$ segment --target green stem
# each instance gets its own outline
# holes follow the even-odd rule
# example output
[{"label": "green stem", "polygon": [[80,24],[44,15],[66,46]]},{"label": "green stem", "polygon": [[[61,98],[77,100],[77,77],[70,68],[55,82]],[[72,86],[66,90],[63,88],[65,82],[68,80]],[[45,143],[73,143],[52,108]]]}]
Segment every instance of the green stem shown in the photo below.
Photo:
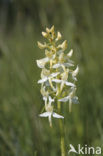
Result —
[{"label": "green stem", "polygon": [[[61,152],[61,156],[65,156],[66,155],[65,152],[65,145],[64,138],[64,134],[63,121],[62,119],[59,119],[60,132],[61,138],[60,144]],[[59,101],[58,101],[57,105],[58,109],[59,114],[60,113],[61,107],[61,105]]]}]

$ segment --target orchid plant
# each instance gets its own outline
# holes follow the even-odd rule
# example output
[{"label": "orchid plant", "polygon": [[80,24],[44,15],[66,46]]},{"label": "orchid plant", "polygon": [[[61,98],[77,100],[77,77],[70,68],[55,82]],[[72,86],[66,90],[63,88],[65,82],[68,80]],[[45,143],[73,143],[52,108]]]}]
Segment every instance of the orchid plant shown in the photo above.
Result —
[{"label": "orchid plant", "polygon": [[[76,87],[75,81],[76,83],[77,79],[76,77],[79,71],[79,67],[77,65],[76,69],[74,66],[74,62],[71,59],[73,52],[72,48],[68,53],[64,53],[67,48],[67,42],[66,40],[61,43],[60,42],[61,38],[62,40],[62,36],[60,32],[55,32],[54,27],[53,25],[50,29],[48,28],[46,28],[46,32],[42,32],[42,36],[46,39],[47,39],[47,42],[42,43],[38,42],[38,47],[45,50],[45,58],[43,58],[39,60],[37,60],[37,66],[42,69],[41,74],[41,79],[37,81],[40,85],[41,83],[41,93],[43,97],[45,109],[45,112],[44,112],[38,116],[43,117],[48,117],[50,126],[52,126],[52,117],[57,118],[61,118],[61,119],[65,118],[61,115],[57,113],[59,112],[60,114],[61,110],[61,104],[62,102],[70,104],[69,105],[69,111],[71,112],[72,103],[78,103],[78,98],[76,95],[75,97]],[[54,112],[54,110],[57,110],[57,112]],[[62,152],[63,154],[63,149]]]}]

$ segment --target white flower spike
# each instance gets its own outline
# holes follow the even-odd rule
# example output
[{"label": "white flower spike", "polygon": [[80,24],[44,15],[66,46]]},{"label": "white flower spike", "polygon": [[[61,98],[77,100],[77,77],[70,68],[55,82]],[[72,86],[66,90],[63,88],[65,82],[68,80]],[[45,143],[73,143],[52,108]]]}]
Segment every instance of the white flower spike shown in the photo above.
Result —
[{"label": "white flower spike", "polygon": [[[66,40],[61,43],[58,43],[58,41],[60,41],[62,37],[61,33],[59,31],[56,33],[53,25],[51,28],[46,28],[46,32],[42,32],[42,36],[48,40],[48,41],[43,44],[39,42],[38,43],[39,48],[41,49],[45,49],[45,58],[38,60],[37,61],[37,66],[42,69],[41,74],[41,79],[37,81],[40,85],[41,83],[41,93],[43,97],[45,108],[45,112],[39,115],[41,117],[48,117],[50,125],[51,127],[52,125],[52,117],[57,118],[64,118],[63,116],[58,114],[54,112],[54,109],[59,109],[57,108],[59,107],[56,108],[56,101],[60,103],[60,106],[64,101],[64,103],[68,101],[69,103],[69,111],[71,111],[71,109],[72,103],[77,104],[78,104],[78,98],[79,97],[75,96],[76,88],[76,84],[77,79],[76,77],[79,71],[79,67],[77,66],[78,67],[74,70],[71,68],[74,66],[74,62],[71,60],[72,54],[73,56],[73,52],[72,48],[66,55],[65,51],[67,48],[67,42]],[[61,113],[62,110],[58,110],[56,111]]]}]

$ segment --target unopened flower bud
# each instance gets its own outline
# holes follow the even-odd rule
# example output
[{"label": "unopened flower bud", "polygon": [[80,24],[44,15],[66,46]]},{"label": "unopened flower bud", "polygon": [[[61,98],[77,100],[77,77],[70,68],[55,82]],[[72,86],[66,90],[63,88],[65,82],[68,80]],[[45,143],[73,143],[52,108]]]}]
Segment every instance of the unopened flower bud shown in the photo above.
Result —
[{"label": "unopened flower bud", "polygon": [[38,41],[37,44],[38,42],[38,46],[41,50],[42,49],[46,48],[46,44],[43,44]]},{"label": "unopened flower bud", "polygon": [[67,47],[67,40],[65,40],[62,44],[58,45],[57,49],[58,48],[60,48],[64,51]]},{"label": "unopened flower bud", "polygon": [[53,33],[54,31],[54,25],[49,29],[50,28],[46,28],[46,32],[49,33]]},{"label": "unopened flower bud", "polygon": [[71,49],[69,53],[66,55],[70,58],[71,57],[73,53],[73,49]]},{"label": "unopened flower bud", "polygon": [[73,70],[72,76],[74,77],[78,74],[79,70],[79,69],[78,65],[74,71]]},{"label": "unopened flower bud", "polygon": [[42,36],[46,38],[48,37],[48,34],[46,32],[42,32]]},{"label": "unopened flower bud", "polygon": [[62,37],[61,33],[59,32],[58,31],[56,41],[60,40]]}]

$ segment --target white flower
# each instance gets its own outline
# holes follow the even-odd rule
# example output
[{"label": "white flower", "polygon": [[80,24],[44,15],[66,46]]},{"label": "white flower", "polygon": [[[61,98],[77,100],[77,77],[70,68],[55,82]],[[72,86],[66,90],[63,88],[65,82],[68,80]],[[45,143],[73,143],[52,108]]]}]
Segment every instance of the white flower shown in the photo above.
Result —
[{"label": "white flower", "polygon": [[73,87],[72,86],[71,91],[68,96],[67,96],[63,98],[58,100],[58,101],[62,102],[66,102],[69,101],[69,110],[71,113],[71,107],[72,103],[76,104],[80,103],[78,101],[78,97],[76,96],[74,96],[76,90],[77,89]]},{"label": "white flower", "polygon": [[49,61],[49,58],[47,57],[36,61],[39,68],[44,68],[45,64]]},{"label": "white flower", "polygon": [[[52,104],[53,101],[54,103],[54,99],[51,98],[51,96],[46,97],[48,96],[44,96],[43,99],[45,102],[45,107],[48,112],[48,107],[50,112],[50,108],[52,108],[51,104]],[[49,100],[48,104],[47,105],[47,100]]]},{"label": "white flower", "polygon": [[53,73],[47,76],[43,75],[43,76],[44,77],[37,82],[41,84],[47,81],[49,81],[51,87],[55,90],[55,88],[53,86],[52,82],[52,78],[56,77],[59,73],[60,72],[55,72],[57,73]]},{"label": "white flower", "polygon": [[54,112],[45,112],[41,114],[38,116],[43,117],[48,117],[51,128],[52,126],[52,116],[55,118],[62,118],[63,120],[64,117]]},{"label": "white flower", "polygon": [[51,105],[53,101],[54,103],[54,99],[51,98],[51,96],[49,96],[49,101],[47,105],[47,98],[46,97],[42,98],[45,100],[45,108],[47,112],[45,112],[39,115],[41,117],[48,117],[50,125],[51,127],[52,125],[52,116],[55,118],[64,118],[64,117],[54,112],[53,111],[53,106]]},{"label": "white flower", "polygon": [[59,59],[57,63],[56,63],[51,67],[55,69],[56,68],[63,67],[61,68],[65,69],[65,67],[69,67],[74,66],[72,62],[71,64],[71,61],[67,61],[66,58],[67,60],[67,55],[66,57],[62,51],[59,55]]},{"label": "white flower", "polygon": [[75,87],[75,84],[72,83],[67,81],[68,77],[69,69],[66,69],[61,75],[61,79],[57,79],[53,78],[52,81],[52,82],[61,83],[60,88],[61,92],[64,86],[65,85],[73,87]]},{"label": "white flower", "polygon": [[57,73],[53,73],[48,76],[44,76],[43,78],[38,81],[38,83],[43,83],[48,80],[52,78],[57,76],[59,73],[60,72],[55,72]]},{"label": "white flower", "polygon": [[48,77],[44,77],[43,79],[38,80],[38,83],[42,83],[46,82],[49,78]]}]

